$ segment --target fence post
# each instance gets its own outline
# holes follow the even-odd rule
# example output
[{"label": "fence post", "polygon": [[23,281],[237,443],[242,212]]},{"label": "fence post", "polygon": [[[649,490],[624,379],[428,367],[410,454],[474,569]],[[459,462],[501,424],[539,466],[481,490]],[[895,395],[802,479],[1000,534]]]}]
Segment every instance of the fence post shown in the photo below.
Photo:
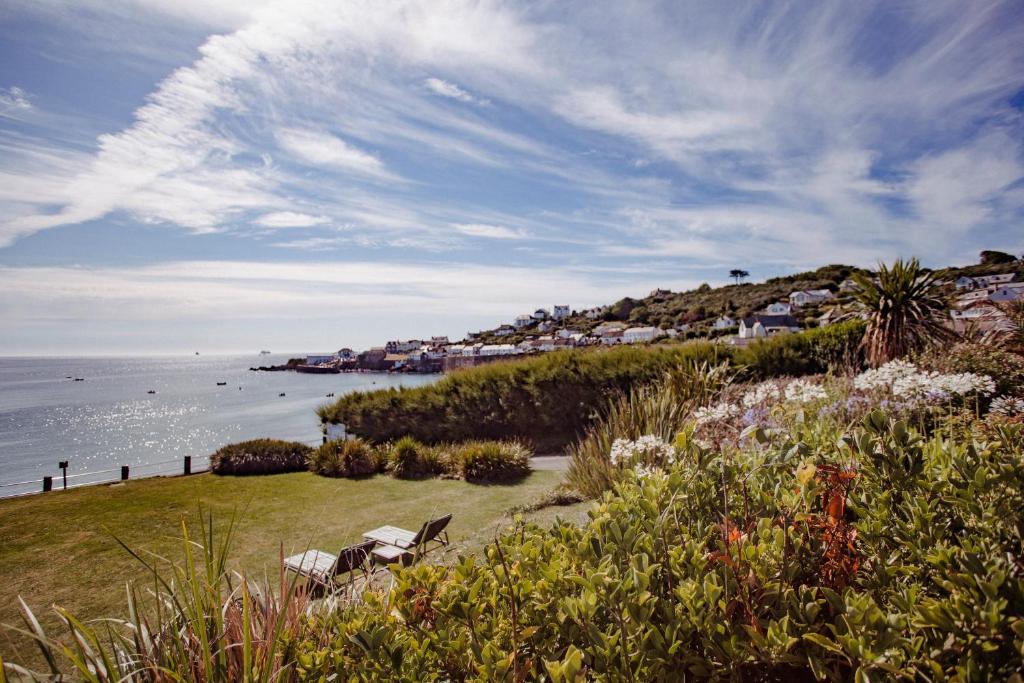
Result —
[{"label": "fence post", "polygon": [[191,475],[191,456],[184,456],[184,475]]},{"label": "fence post", "polygon": [[121,480],[123,481],[129,479],[129,466],[125,465],[121,467]]},{"label": "fence post", "polygon": [[67,488],[67,475],[68,461],[59,461],[58,466],[62,471],[63,481],[63,489],[66,490]]},{"label": "fence post", "polygon": [[43,476],[43,492],[48,492],[52,491],[52,476]]}]

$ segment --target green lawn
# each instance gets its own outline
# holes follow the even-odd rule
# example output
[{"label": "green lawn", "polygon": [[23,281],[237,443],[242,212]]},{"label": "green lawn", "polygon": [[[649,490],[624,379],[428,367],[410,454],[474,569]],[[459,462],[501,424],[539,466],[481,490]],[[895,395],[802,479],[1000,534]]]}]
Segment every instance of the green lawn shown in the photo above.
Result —
[{"label": "green lawn", "polygon": [[[124,605],[124,582],[144,575],[137,563],[113,540],[115,535],[131,546],[177,560],[180,556],[180,526],[183,519],[194,520],[198,506],[213,513],[220,526],[236,515],[233,557],[237,567],[252,575],[275,574],[282,543],[286,556],[313,547],[333,551],[360,538],[362,532],[387,523],[416,530],[429,515],[454,513],[449,533],[454,544],[469,552],[480,548],[503,526],[511,521],[506,512],[512,506],[532,502],[559,484],[561,472],[537,471],[517,485],[483,486],[448,480],[404,481],[382,476],[364,480],[328,479],[307,473],[246,477],[220,477],[204,474],[186,478],[150,479],[0,501],[0,623],[20,625],[16,599],[20,594],[50,630],[58,624],[49,605],[58,604],[87,619],[122,614]],[[21,661],[32,655],[27,641],[4,630],[0,637],[0,652],[6,660]],[[542,510],[530,517],[539,522],[551,521],[557,514],[578,518],[586,506]]]}]

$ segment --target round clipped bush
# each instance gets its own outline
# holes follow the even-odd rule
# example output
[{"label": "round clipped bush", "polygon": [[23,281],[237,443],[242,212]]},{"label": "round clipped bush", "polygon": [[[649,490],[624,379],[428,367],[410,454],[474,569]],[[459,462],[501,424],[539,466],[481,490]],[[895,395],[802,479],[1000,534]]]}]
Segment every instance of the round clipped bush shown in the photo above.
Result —
[{"label": "round clipped bush", "polygon": [[307,470],[312,449],[305,444],[271,439],[257,439],[225,446],[210,456],[210,468],[213,473],[221,475],[250,475],[283,473]]},{"label": "round clipped bush", "polygon": [[471,483],[506,483],[520,480],[530,473],[529,461],[530,452],[523,444],[513,441],[479,441],[461,444],[452,455],[452,463],[462,478]]},{"label": "round clipped bush", "polygon": [[436,460],[433,456],[432,450],[412,437],[406,436],[400,439],[391,447],[388,458],[388,467],[394,477],[404,479],[417,479],[432,476],[438,472]]},{"label": "round clipped bush", "polygon": [[373,448],[363,440],[356,438],[333,440],[322,445],[311,455],[308,469],[323,476],[352,478],[371,475],[377,472],[377,466],[374,456]]}]

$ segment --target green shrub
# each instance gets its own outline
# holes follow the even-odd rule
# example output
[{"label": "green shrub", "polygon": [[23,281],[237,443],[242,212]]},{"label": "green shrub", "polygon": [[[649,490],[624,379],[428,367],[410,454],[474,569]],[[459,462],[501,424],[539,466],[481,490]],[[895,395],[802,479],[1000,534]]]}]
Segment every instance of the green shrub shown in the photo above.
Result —
[{"label": "green shrub", "polygon": [[366,476],[378,472],[378,466],[374,454],[374,450],[368,443],[358,438],[331,440],[320,446],[312,455],[310,459],[310,470],[323,476],[348,478]]},{"label": "green shrub", "polygon": [[530,450],[520,443],[512,441],[497,442],[493,441],[473,441],[454,446],[449,453],[451,472],[472,483],[508,483],[520,480],[530,473]]},{"label": "green shrub", "polygon": [[865,325],[861,320],[852,320],[795,334],[783,334],[759,341],[737,350],[733,357],[734,363],[745,368],[747,377],[753,379],[766,379],[783,376],[796,376],[826,372],[831,369],[844,370],[858,370],[863,364],[863,356],[859,348]]},{"label": "green shrub", "polygon": [[309,459],[313,449],[303,443],[266,439],[257,439],[223,446],[209,458],[210,469],[213,473],[221,475],[250,475],[283,473],[307,470],[309,463]]},{"label": "green shrub", "polygon": [[440,472],[439,462],[432,449],[409,436],[404,436],[391,446],[388,457],[388,468],[393,476],[404,479],[417,479],[432,476]]}]

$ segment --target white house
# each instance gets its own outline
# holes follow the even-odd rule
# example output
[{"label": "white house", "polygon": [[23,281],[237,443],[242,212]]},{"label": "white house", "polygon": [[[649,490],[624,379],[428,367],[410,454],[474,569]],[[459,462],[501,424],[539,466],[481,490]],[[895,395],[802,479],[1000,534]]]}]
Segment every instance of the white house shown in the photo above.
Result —
[{"label": "white house", "polygon": [[788,315],[793,312],[793,308],[792,304],[784,302],[773,302],[764,309],[763,313],[769,315]]},{"label": "white house", "polygon": [[986,301],[989,297],[989,292],[985,289],[977,289],[957,297],[955,301],[955,306],[961,308],[980,301]]},{"label": "white house", "polygon": [[539,332],[545,333],[550,331],[554,328],[555,324],[553,321],[548,320],[544,320],[539,323],[537,328]]},{"label": "white house", "polygon": [[602,323],[595,327],[592,333],[596,336],[602,337],[613,331],[622,331],[626,326],[620,322],[612,321],[614,322],[608,322]]},{"label": "white house", "polygon": [[790,303],[794,306],[798,307],[822,302],[834,298],[833,293],[827,289],[818,289],[816,290],[805,290],[793,292],[789,295]]},{"label": "white house", "polygon": [[649,326],[647,327],[632,327],[623,331],[622,338],[623,342],[629,344],[647,342],[653,341],[660,331],[658,328]]},{"label": "white house", "polygon": [[557,331],[556,334],[559,337],[563,339],[567,339],[571,338],[575,335],[580,334],[578,330],[567,328],[562,328]]},{"label": "white house", "polygon": [[596,307],[586,310],[584,313],[587,318],[592,320],[598,318],[604,314],[608,307]]},{"label": "white house", "polygon": [[745,339],[763,337],[784,332],[799,331],[800,327],[797,321],[791,315],[769,315],[755,314],[740,320],[738,338]]},{"label": "white house", "polygon": [[513,322],[513,327],[520,328],[528,326],[533,323],[533,318],[529,315],[522,314],[516,317]]},{"label": "white house", "polygon": [[531,317],[536,320],[544,320],[550,317],[549,312],[545,309],[541,308],[534,311]]},{"label": "white house", "polygon": [[517,349],[515,345],[511,344],[496,344],[494,345],[484,345],[480,347],[479,354],[481,356],[513,355],[517,353]]},{"label": "white house", "polygon": [[339,359],[337,355],[312,355],[306,357],[306,365],[321,365],[331,363]]},{"label": "white house", "polygon": [[569,305],[553,305],[552,317],[556,320],[561,320],[570,316],[571,313]]},{"label": "white house", "polygon": [[972,290],[978,287],[978,284],[974,278],[966,276],[960,276],[955,282],[955,286],[957,290]]},{"label": "white house", "polygon": [[494,335],[499,337],[508,336],[513,334],[515,328],[513,326],[505,324],[500,326],[494,331]]},{"label": "white house", "polygon": [[601,343],[605,345],[613,345],[622,343],[624,334],[624,330],[620,329],[613,329],[600,336]]},{"label": "white house", "polygon": [[737,324],[736,320],[726,315],[721,315],[712,325],[712,329],[718,330],[727,329],[736,326]]},{"label": "white house", "polygon": [[450,343],[448,336],[432,336],[430,340],[430,346],[444,346]]},{"label": "white house", "polygon": [[391,354],[400,354],[409,352],[418,349],[422,344],[421,340],[412,339],[414,340],[400,341],[390,341],[386,343],[385,348],[386,353]]},{"label": "white house", "polygon": [[999,286],[989,293],[989,300],[995,302],[1018,301],[1024,300],[1024,283],[1008,283]]}]

